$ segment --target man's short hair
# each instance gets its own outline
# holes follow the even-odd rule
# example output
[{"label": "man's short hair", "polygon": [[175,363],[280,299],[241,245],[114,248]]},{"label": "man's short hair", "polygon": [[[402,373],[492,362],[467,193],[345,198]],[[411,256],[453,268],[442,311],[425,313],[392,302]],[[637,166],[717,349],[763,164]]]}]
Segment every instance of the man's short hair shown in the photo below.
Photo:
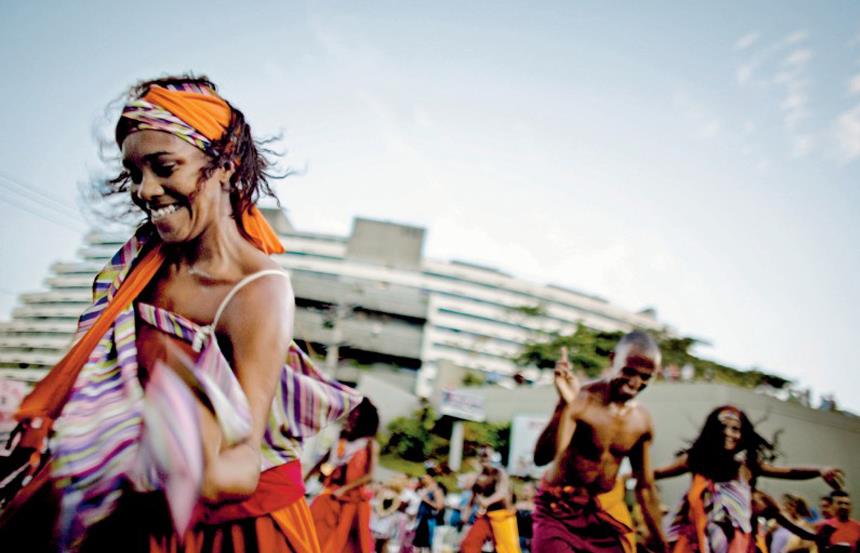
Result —
[{"label": "man's short hair", "polygon": [[830,495],[831,500],[832,500],[838,497],[849,497],[849,495],[846,491],[842,490],[834,490]]},{"label": "man's short hair", "polygon": [[660,350],[658,345],[654,338],[649,334],[640,330],[635,330],[624,335],[615,347],[616,352],[620,350],[624,347],[634,346],[658,359],[660,355]]}]

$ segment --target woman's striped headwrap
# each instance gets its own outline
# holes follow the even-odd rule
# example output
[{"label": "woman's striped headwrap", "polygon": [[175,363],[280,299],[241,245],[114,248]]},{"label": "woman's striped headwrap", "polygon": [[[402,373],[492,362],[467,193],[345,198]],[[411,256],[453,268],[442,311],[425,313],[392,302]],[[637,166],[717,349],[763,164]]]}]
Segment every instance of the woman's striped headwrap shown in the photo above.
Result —
[{"label": "woman's striped headwrap", "polygon": [[233,111],[229,103],[224,100],[211,88],[201,83],[185,83],[160,86],[153,84],[142,97],[129,101],[124,108],[121,116],[124,120],[117,128],[117,143],[121,146],[122,142],[130,133],[142,130],[155,130],[170,133],[211,155],[216,156],[221,153],[216,149],[223,141],[224,134],[230,127]]},{"label": "woman's striped headwrap", "polygon": [[[124,108],[116,132],[116,143],[121,147],[124,139],[133,132],[144,130],[153,130],[170,133],[196,147],[214,158],[225,157],[225,161],[238,161],[232,159],[241,125],[235,124],[235,113],[229,103],[218,95],[214,89],[202,82],[177,84],[151,85],[142,97],[129,101]],[[257,208],[253,205],[240,215],[241,226],[253,243],[267,254],[284,252],[277,235]]]}]

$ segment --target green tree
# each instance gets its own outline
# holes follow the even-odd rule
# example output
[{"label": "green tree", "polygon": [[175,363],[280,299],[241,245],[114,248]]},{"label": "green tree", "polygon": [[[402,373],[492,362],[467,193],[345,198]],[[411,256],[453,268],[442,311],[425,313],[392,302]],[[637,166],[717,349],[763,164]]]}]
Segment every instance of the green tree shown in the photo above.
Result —
[{"label": "green tree", "polygon": [[433,433],[436,422],[436,414],[430,406],[417,410],[412,416],[395,418],[388,425],[388,439],[383,448],[383,453],[390,453],[407,460],[417,462],[422,462],[435,456],[447,447],[449,441]]},{"label": "green tree", "polygon": [[[557,333],[528,342],[524,345],[522,351],[514,360],[519,366],[534,366],[545,369],[552,368],[557,360],[561,346],[567,346],[572,364],[591,378],[597,377],[610,365],[609,354],[622,336],[622,332],[611,332],[592,329],[580,323],[573,334],[563,335]],[[792,381],[763,371],[757,368],[742,370],[694,355],[691,351],[696,345],[704,342],[693,337],[673,336],[665,332],[652,333],[661,348],[664,367],[671,365],[682,367],[689,363],[694,369],[695,377],[748,388],[754,388],[765,385],[780,389],[790,385]]]},{"label": "green tree", "polygon": [[510,442],[510,431],[511,427],[510,423],[472,422],[464,422],[464,453],[466,457],[475,456],[478,449],[482,446],[490,446],[496,451],[502,454],[502,460],[506,465]]},{"label": "green tree", "polygon": [[543,369],[552,368],[557,360],[558,354],[562,346],[567,346],[571,361],[575,368],[581,370],[590,377],[598,377],[605,368],[609,366],[609,354],[623,333],[596,330],[579,323],[574,333],[569,335],[555,333],[534,341],[527,342],[523,347],[522,352],[514,358],[514,362],[521,366],[536,366]]}]

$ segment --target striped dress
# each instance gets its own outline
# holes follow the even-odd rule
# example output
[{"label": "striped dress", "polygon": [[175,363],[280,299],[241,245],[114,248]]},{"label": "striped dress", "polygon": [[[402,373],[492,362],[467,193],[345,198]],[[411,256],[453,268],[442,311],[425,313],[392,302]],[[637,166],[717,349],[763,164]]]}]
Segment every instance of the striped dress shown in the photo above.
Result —
[{"label": "striped dress", "polygon": [[740,479],[723,482],[714,482],[699,474],[694,474],[689,491],[682,500],[670,521],[666,533],[670,549],[675,553],[697,552],[704,553],[746,553],[752,549],[752,489],[749,483]]},{"label": "striped dress", "polygon": [[[160,488],[155,474],[141,474],[139,459],[147,454],[143,445],[145,396],[139,373],[136,344],[136,314],[134,305],[129,305],[119,315],[93,351],[78,377],[54,429],[49,445],[52,452],[51,474],[62,494],[59,527],[64,546],[72,547],[92,525],[104,519],[112,512],[121,496],[129,490],[146,491]],[[324,426],[348,413],[360,400],[356,392],[320,374],[306,355],[293,343],[281,373],[264,438],[262,470],[294,461],[299,457],[301,441],[315,434]],[[93,303],[80,317],[76,338],[83,336],[119,289],[134,264],[147,250],[147,244],[155,240],[142,229],[121,247],[94,280]],[[236,394],[229,379],[235,380],[212,335],[177,316],[150,306],[141,305],[138,310],[142,319],[187,341],[196,342],[202,351],[198,365],[206,365],[205,356],[220,356],[221,370],[210,377],[227,395]],[[240,420],[233,422],[241,426],[241,409],[234,413]]]}]

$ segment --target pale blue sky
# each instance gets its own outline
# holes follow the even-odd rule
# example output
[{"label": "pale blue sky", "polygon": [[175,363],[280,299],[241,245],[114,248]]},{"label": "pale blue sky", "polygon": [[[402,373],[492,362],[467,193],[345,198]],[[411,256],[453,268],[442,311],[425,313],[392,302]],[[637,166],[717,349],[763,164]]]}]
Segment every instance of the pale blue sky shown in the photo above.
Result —
[{"label": "pale blue sky", "polygon": [[[7,131],[0,136],[0,261],[0,318],[7,318],[20,291],[40,289],[50,261],[74,258],[84,226],[76,206],[77,185],[100,166],[92,129],[104,117],[105,106],[135,80],[187,69],[208,74],[261,134],[283,131],[289,163],[308,172],[278,184],[279,195],[299,228],[346,233],[353,215],[379,217],[428,227],[427,254],[487,263],[524,277],[581,288],[633,309],[655,305],[662,319],[681,331],[714,342],[700,353],[743,367],[758,366],[838,396],[841,402],[860,412],[860,365],[854,352],[856,316],[860,301],[860,6],[854,2],[765,2],[755,3],[527,2],[255,2],[251,8],[232,2],[149,2],[123,6],[118,2],[6,2],[0,3],[0,120]],[[39,191],[28,199],[18,185]]]}]

